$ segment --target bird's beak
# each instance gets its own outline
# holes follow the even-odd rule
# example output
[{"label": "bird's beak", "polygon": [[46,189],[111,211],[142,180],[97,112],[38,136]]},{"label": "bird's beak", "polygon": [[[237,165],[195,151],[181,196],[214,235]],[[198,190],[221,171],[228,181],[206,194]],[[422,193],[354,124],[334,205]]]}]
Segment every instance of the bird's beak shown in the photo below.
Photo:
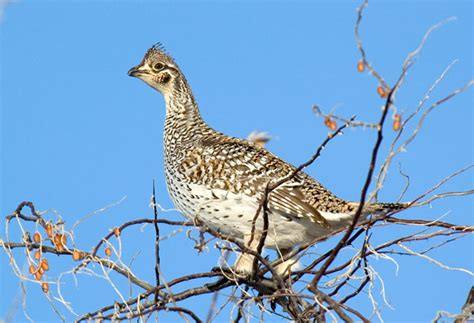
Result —
[{"label": "bird's beak", "polygon": [[142,64],[132,67],[128,72],[128,75],[134,77],[138,77],[142,74],[146,74],[146,70],[144,68]]}]

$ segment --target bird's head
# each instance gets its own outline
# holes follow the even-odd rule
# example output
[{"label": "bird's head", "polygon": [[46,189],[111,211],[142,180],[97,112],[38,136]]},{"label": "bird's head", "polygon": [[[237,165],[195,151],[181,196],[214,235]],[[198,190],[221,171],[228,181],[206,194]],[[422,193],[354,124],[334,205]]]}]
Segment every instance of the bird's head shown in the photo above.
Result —
[{"label": "bird's head", "polygon": [[165,51],[161,44],[156,44],[148,50],[140,63],[136,66],[131,68],[128,72],[129,76],[137,77],[153,88],[157,90],[164,95],[171,94],[171,93],[176,85],[176,81],[180,76],[180,72],[178,67],[174,61]]}]

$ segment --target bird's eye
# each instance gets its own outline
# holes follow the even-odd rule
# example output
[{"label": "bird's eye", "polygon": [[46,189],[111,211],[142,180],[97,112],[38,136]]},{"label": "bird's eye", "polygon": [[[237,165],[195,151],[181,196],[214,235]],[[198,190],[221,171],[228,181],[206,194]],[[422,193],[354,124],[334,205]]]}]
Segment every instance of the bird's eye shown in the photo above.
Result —
[{"label": "bird's eye", "polygon": [[152,67],[156,70],[160,70],[163,69],[164,65],[161,63],[157,63]]}]

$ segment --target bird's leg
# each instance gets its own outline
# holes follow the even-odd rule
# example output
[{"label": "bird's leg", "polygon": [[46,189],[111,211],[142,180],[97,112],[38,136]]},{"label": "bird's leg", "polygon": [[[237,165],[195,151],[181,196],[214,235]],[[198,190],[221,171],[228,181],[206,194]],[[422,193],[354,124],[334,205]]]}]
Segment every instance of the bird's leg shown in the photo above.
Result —
[{"label": "bird's leg", "polygon": [[[241,252],[236,261],[234,266],[234,270],[238,273],[246,275],[252,274],[253,270],[253,265],[255,257],[254,255],[245,252]],[[254,251],[257,251],[257,247],[259,243],[261,237],[261,233],[260,233],[255,230],[254,234],[244,234],[244,243],[245,247]]]},{"label": "bird's leg", "polygon": [[294,258],[288,258],[287,255],[292,252],[292,248],[287,248],[285,249],[281,249],[277,250],[278,255],[282,258],[280,259],[286,259],[283,262],[275,266],[275,269],[280,276],[284,277],[291,273],[299,268],[299,263],[298,259]]}]

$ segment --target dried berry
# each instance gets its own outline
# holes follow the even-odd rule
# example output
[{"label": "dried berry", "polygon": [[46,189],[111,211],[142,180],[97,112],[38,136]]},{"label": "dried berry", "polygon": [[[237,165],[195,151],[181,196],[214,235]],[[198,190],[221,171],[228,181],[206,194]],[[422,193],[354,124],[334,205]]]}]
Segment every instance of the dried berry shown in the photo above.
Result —
[{"label": "dried berry", "polygon": [[36,271],[35,267],[32,265],[30,265],[29,268],[29,273],[33,275]]},{"label": "dried berry", "polygon": [[115,236],[118,237],[120,236],[120,230],[117,226],[113,231]]},{"label": "dried berry", "polygon": [[74,261],[78,261],[82,259],[83,257],[83,256],[82,252],[78,251],[79,250],[74,250],[72,254],[72,257]]},{"label": "dried berry", "polygon": [[106,247],[108,248],[105,248],[105,252],[106,256],[111,256],[112,252],[111,248],[110,247]]},{"label": "dried berry", "polygon": [[41,280],[43,275],[40,271],[41,270],[37,270],[35,273],[35,275],[34,275],[36,280],[40,281]]},{"label": "dried berry", "polygon": [[34,254],[34,258],[37,260],[39,260],[41,257],[41,252],[40,250],[36,250]]},{"label": "dried berry", "polygon": [[35,232],[33,236],[33,241],[36,243],[40,243],[42,239],[41,236],[42,235],[38,232]]},{"label": "dried berry", "polygon": [[57,251],[63,251],[65,249],[64,246],[65,244],[62,242],[66,240],[62,237],[65,235],[59,234],[55,234],[53,240],[53,242]]},{"label": "dried berry", "polygon": [[358,72],[363,72],[365,68],[365,64],[364,64],[363,60],[360,60],[357,65],[357,68]]},{"label": "dried berry", "polygon": [[49,264],[47,260],[48,259],[43,258],[40,264],[40,266],[44,271],[48,271],[49,269]]},{"label": "dried berry", "polygon": [[46,225],[46,233],[50,239],[51,238],[53,237],[53,228],[52,224],[48,223]]},{"label": "dried berry", "polygon": [[49,291],[49,284],[47,282],[43,282],[41,286],[44,293],[48,293]]},{"label": "dried berry", "polygon": [[324,123],[326,126],[327,127],[333,131],[336,130],[337,126],[336,122],[331,118],[329,116],[325,117],[324,122]]},{"label": "dried berry", "polygon": [[401,115],[399,114],[395,114],[393,117],[393,130],[396,131],[400,130],[401,126]]},{"label": "dried berry", "polygon": [[377,87],[377,93],[383,98],[385,98],[388,94],[388,90],[381,85]]}]

